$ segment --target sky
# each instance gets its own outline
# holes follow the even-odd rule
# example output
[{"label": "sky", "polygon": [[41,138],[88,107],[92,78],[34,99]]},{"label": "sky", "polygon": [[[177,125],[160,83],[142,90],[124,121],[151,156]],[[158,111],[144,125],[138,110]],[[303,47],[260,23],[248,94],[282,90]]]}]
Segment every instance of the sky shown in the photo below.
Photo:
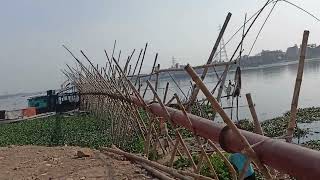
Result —
[{"label": "sky", "polygon": [[[0,94],[10,94],[24,92],[33,92],[59,88],[66,79],[60,69],[65,69],[67,64],[74,66],[75,62],[69,54],[62,48],[63,44],[70,48],[79,58],[82,49],[94,63],[105,64],[104,48],[111,54],[114,40],[117,40],[116,55],[121,48],[122,54],[122,64],[131,51],[136,48],[135,61],[139,51],[148,42],[148,48],[142,72],[146,73],[150,71],[155,54],[159,52],[158,61],[163,69],[171,65],[173,56],[182,64],[200,65],[206,62],[218,34],[218,26],[222,25],[228,12],[233,13],[224,36],[225,42],[243,23],[246,12],[248,17],[265,4],[264,0],[133,0],[14,0],[0,0],[0,20],[1,24],[0,33]],[[287,47],[301,43],[302,35],[305,29],[310,30],[309,43],[320,44],[320,23],[296,8],[284,2],[278,2],[256,43],[252,54],[258,53],[262,50],[271,50],[280,49],[285,51]],[[263,21],[272,6],[268,6],[244,41],[244,55],[248,52]],[[320,0],[289,0],[292,2],[308,10],[320,18]],[[241,33],[226,46],[229,57],[239,42]]]}]

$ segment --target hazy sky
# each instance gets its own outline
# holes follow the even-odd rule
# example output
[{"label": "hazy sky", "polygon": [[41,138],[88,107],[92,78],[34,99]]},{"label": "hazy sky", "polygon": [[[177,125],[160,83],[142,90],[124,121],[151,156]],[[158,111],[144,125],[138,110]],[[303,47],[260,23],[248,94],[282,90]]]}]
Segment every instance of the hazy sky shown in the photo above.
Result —
[{"label": "hazy sky", "polygon": [[[160,53],[158,60],[163,67],[171,66],[171,57],[175,56],[181,63],[201,64],[205,63],[218,34],[218,26],[222,24],[228,12],[233,14],[224,39],[228,39],[243,22],[245,12],[250,16],[264,4],[265,0],[145,0],[14,0],[1,0],[0,13],[1,26],[0,31],[0,84],[0,94],[13,93],[28,91],[39,91],[54,88],[58,88],[65,78],[60,71],[67,63],[73,65],[74,61],[60,45],[65,44],[80,57],[79,50],[83,49],[94,62],[104,64],[105,60],[103,49],[107,49],[110,53],[115,39],[118,43],[117,54],[120,47],[126,58],[134,48],[138,50],[144,46],[145,42],[149,42],[148,50],[143,71],[149,71],[156,52]],[[300,43],[304,29],[310,30],[309,42],[320,44],[320,24],[309,16],[284,2],[279,2],[264,29],[255,47],[253,52],[257,53],[264,49],[281,49],[285,51],[286,47]],[[320,0],[290,0],[305,8],[320,17]],[[246,40],[244,49],[248,51],[259,27],[271,6],[265,12],[252,32]],[[226,49],[230,55],[239,39],[235,39]]]}]

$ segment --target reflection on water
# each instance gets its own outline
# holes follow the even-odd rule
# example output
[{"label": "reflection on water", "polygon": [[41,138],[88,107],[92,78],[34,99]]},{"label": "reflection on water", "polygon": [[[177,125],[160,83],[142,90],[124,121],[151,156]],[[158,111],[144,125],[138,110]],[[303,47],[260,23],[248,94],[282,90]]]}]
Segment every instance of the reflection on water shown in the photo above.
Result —
[{"label": "reflection on water", "polygon": [[[282,114],[290,109],[297,69],[297,64],[290,64],[290,65],[271,67],[260,69],[242,70],[242,89],[241,96],[239,100],[239,106],[245,106],[240,108],[239,112],[240,118],[251,118],[251,117],[247,104],[245,96],[246,93],[251,93],[253,100],[256,105],[256,109],[258,116],[261,121],[282,115]],[[299,107],[320,106],[320,98],[319,94],[320,84],[320,60],[315,60],[311,61],[307,61],[305,65],[302,85],[300,93],[299,103]],[[170,82],[170,86],[169,97],[171,97],[175,91],[182,99],[184,96],[170,78],[160,82],[159,94],[163,95],[164,91],[163,89],[168,81]],[[176,78],[177,82],[186,95],[190,87],[190,79],[187,75],[182,78]],[[205,81],[209,89],[212,90],[218,80],[215,74],[211,74],[206,77]],[[231,100],[222,99],[222,106],[230,106]],[[229,72],[227,79],[234,80],[234,72]],[[221,75],[222,71],[217,74]],[[203,96],[200,92],[199,96]]]}]

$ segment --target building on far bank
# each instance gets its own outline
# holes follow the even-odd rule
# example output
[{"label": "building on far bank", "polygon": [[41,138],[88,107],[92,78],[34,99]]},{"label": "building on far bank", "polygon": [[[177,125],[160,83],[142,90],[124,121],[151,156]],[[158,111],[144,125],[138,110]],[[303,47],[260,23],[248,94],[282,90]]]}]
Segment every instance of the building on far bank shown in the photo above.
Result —
[{"label": "building on far bank", "polygon": [[297,59],[297,58],[299,55],[299,49],[296,43],[293,47],[289,47],[287,48],[285,56],[288,58],[286,59],[293,60]]}]

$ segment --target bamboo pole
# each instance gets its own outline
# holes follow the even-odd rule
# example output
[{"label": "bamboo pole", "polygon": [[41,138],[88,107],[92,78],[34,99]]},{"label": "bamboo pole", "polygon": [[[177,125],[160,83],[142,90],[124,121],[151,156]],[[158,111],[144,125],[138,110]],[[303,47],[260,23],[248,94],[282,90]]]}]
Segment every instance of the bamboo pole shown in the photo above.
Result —
[{"label": "bamboo pole", "polygon": [[150,166],[147,165],[143,163],[139,164],[145,169],[155,176],[155,177],[160,179],[161,180],[176,180],[174,179],[170,177],[169,177],[163,173],[155,169]]},{"label": "bamboo pole", "polygon": [[233,166],[230,162],[225,156],[213,142],[209,139],[208,140],[209,145],[214,149],[214,150],[221,158],[227,166],[229,170],[229,172],[230,172],[233,179],[237,179],[237,173]]},{"label": "bamboo pole", "polygon": [[173,149],[169,163],[169,167],[172,167],[174,162],[174,159],[176,155],[178,148],[179,142],[177,139],[176,141]]},{"label": "bamboo pole", "polygon": [[[152,77],[153,73],[155,70],[155,68],[158,56],[158,54],[157,52],[153,63],[153,64],[148,80],[150,81]],[[146,86],[142,96],[144,99],[147,90],[148,88],[148,86]]]},{"label": "bamboo pole", "polygon": [[[138,91],[136,90],[134,86],[131,82],[132,81],[129,81],[123,72],[121,68],[114,58],[113,59],[114,61],[119,70],[119,72],[127,82],[128,84],[131,88],[133,92],[133,94],[135,94],[138,99],[143,105],[144,110],[147,112],[149,111],[147,104],[145,102]],[[157,132],[154,127],[153,125],[152,128],[152,129],[156,137],[156,139],[159,143],[162,150],[164,151],[163,146],[162,148],[161,142],[158,136]],[[149,119],[150,119],[149,115],[150,114],[146,113],[146,117]],[[143,120],[142,122],[144,125],[144,127],[146,127],[144,123]]]},{"label": "bamboo pole", "polygon": [[147,49],[148,43],[146,43],[143,53],[143,54],[140,65],[137,76],[137,78],[134,84],[136,86],[138,79],[140,80],[139,75],[140,75],[142,66],[144,61],[145,55]]},{"label": "bamboo pole", "polygon": [[172,80],[177,87],[184,96],[187,100],[187,97],[183,91],[175,80],[169,72],[168,73],[169,75]]},{"label": "bamboo pole", "polygon": [[[177,94],[174,94],[175,99],[176,97],[177,103],[185,116],[189,123],[190,129],[192,129],[192,133],[194,136],[198,144],[201,151],[202,157],[204,157],[207,162],[208,165],[211,172],[212,172],[215,179],[219,179],[217,174],[210,160],[203,147],[202,143],[201,143],[199,138],[196,133],[195,128],[193,126],[191,121],[187,115],[187,113],[179,98]],[[198,172],[198,168],[199,166],[201,170],[201,163],[203,162],[200,162],[196,168],[195,171]]]},{"label": "bamboo pole", "polygon": [[[83,52],[82,50],[81,52],[83,55],[88,61],[92,66],[94,68],[93,64],[91,62]],[[98,73],[100,72],[96,70],[97,74],[97,77],[101,77],[103,79],[102,75]],[[118,113],[120,114],[121,118],[119,120],[125,119],[124,118],[123,116],[122,118],[123,114],[122,113]],[[140,128],[140,131],[144,139],[145,139],[143,133],[142,129]],[[128,104],[124,103],[126,104],[122,104],[125,106],[121,106],[119,107],[123,107],[126,108],[124,107]],[[122,124],[125,124],[120,122],[119,121],[120,126]],[[124,109],[121,110],[123,113],[123,110],[126,110]],[[114,62],[118,65],[116,61]],[[128,95],[129,95],[127,91],[126,93]],[[139,127],[140,127],[139,122],[138,123]],[[123,130],[124,130],[124,128],[120,128]],[[116,115],[116,117],[119,116],[119,115]],[[131,120],[130,116],[129,119],[130,120]],[[126,89],[127,88],[123,89],[126,90]],[[120,134],[120,132],[117,133]],[[115,60],[114,57],[113,59]],[[130,105],[129,108],[131,107]],[[123,94],[122,96],[124,96]],[[116,110],[115,112],[117,112]],[[123,138],[122,140],[124,140]]]},{"label": "bamboo pole", "polygon": [[121,51],[120,49],[118,56],[118,61],[117,61],[119,64],[121,55]]},{"label": "bamboo pole", "polygon": [[175,131],[176,135],[182,146],[184,150],[192,164],[193,169],[196,170],[196,165],[183,139],[180,133],[177,129],[175,124],[172,122],[171,117],[169,113],[166,109],[164,104],[162,102],[160,98],[155,90],[152,86],[150,82],[150,81],[147,80],[147,84],[150,88],[153,93],[158,101],[158,102],[163,110],[166,112],[164,117],[166,120],[166,121],[170,123]]},{"label": "bamboo pole", "polygon": [[129,68],[127,75],[128,77],[131,72],[132,65],[130,63]]},{"label": "bamboo pole", "polygon": [[[156,74],[155,88],[156,93],[158,91],[158,87],[159,81],[158,83],[159,79],[159,73]],[[158,64],[157,69],[160,69],[160,64]],[[156,97],[154,96],[153,100],[155,101]],[[165,103],[165,102],[164,101],[164,103]]]},{"label": "bamboo pole", "polygon": [[228,64],[225,68],[224,73],[223,71],[222,77],[218,91],[217,100],[219,102],[220,102],[223,90],[225,85],[225,80],[226,82],[227,75],[229,71],[230,67]]},{"label": "bamboo pole", "polygon": [[261,163],[258,157],[254,151],[250,146],[249,142],[247,140],[241,133],[239,130],[227,115],[217,101],[212,95],[205,85],[190,65],[187,65],[185,69],[190,76],[197,85],[199,89],[201,89],[204,94],[207,98],[210,103],[211,103],[212,107],[215,111],[219,113],[225,123],[231,128],[232,132],[236,134],[237,135],[244,146],[248,154],[253,160],[266,178],[268,179],[272,179],[272,178],[266,167]]},{"label": "bamboo pole", "polygon": [[200,156],[198,161],[197,168],[195,172],[196,173],[200,173],[203,163],[202,163],[204,158],[204,154],[202,153],[200,153]]},{"label": "bamboo pole", "polygon": [[185,171],[179,170],[174,169],[160,164],[146,159],[142,157],[140,157],[131,153],[128,153],[121,150],[113,146],[113,148],[101,148],[102,151],[112,152],[113,153],[125,156],[125,157],[134,161],[138,163],[144,163],[152,167],[154,167],[175,177],[175,178],[179,178],[185,180],[191,180],[190,176],[191,177],[199,179],[207,180],[211,180],[213,179],[204,176],[189,172]]},{"label": "bamboo pole", "polygon": [[130,62],[134,53],[135,53],[135,49],[134,49],[131,54],[128,58],[126,63],[124,69],[125,74],[127,74],[127,69]]},{"label": "bamboo pole", "polygon": [[[133,77],[135,73],[140,59],[143,49],[141,49],[137,60],[135,65],[134,68],[132,75]],[[128,75],[128,77],[129,77],[129,76]],[[131,80],[132,80],[132,79],[131,78]]]},{"label": "bamboo pole", "polygon": [[253,120],[254,128],[254,132],[258,134],[262,135],[264,134],[259,121],[255,110],[254,105],[252,100],[251,95],[252,94],[248,93],[247,92],[246,97],[249,107]]},{"label": "bamboo pole", "polygon": [[[211,52],[206,64],[211,64],[213,60],[213,58],[216,52],[222,38],[227,26],[232,15],[230,12],[229,12],[220,31],[220,32],[216,41]],[[196,99],[199,92],[199,90],[195,85],[192,92],[192,93],[190,97],[188,105],[186,109],[189,111]],[[201,76],[201,80],[204,80],[208,71],[208,68],[204,68],[203,72]]]},{"label": "bamboo pole", "polygon": [[115,39],[113,48],[112,52],[112,54],[111,58],[115,57],[114,56],[114,54],[116,46],[117,41]]},{"label": "bamboo pole", "polygon": [[169,82],[167,82],[166,85],[163,99],[163,103],[166,104],[166,99],[168,91],[169,86]]},{"label": "bamboo pole", "polygon": [[302,45],[301,44],[300,56],[297,74],[294,91],[291,106],[291,111],[290,119],[287,130],[287,136],[286,141],[288,142],[292,142],[293,135],[294,131],[294,129],[296,126],[297,109],[300,91],[303,74],[305,57],[306,56],[307,42],[308,44],[309,31],[305,30],[303,34]]}]

